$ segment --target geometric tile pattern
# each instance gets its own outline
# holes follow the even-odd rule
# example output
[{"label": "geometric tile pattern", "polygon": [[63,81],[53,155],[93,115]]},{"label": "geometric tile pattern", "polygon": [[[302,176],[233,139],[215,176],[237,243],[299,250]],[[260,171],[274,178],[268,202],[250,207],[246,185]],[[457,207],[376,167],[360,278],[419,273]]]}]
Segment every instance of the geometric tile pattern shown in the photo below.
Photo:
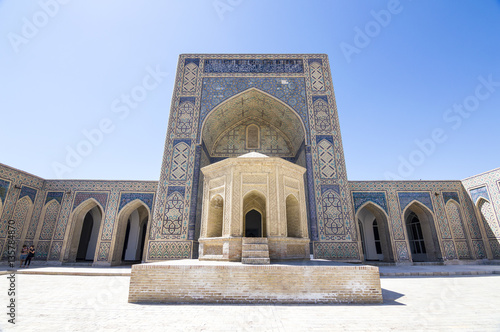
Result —
[{"label": "geometric tile pattern", "polygon": [[277,129],[264,122],[260,122],[259,119],[252,118],[248,118],[229,128],[219,136],[218,140],[215,143],[211,153],[211,157],[226,157],[237,156],[256,150],[249,148],[247,150],[246,133],[246,129],[248,125],[257,123],[260,128],[260,137],[259,152],[269,156],[286,156],[293,157],[295,154],[291,146],[292,145],[287,136]]},{"label": "geometric tile pattern", "polygon": [[494,259],[500,259],[500,244],[498,239],[489,239],[489,242],[492,253]]},{"label": "geometric tile pattern", "polygon": [[305,85],[304,78],[298,78],[290,77],[285,80],[281,78],[275,78],[257,77],[250,80],[241,78],[229,77],[212,77],[203,79],[203,88],[201,98],[200,119],[199,123],[202,124],[209,112],[224,101],[248,89],[253,88],[260,90],[280,100],[293,109],[300,117],[306,128],[306,133],[308,133],[309,124],[305,94]]},{"label": "geometric tile pattern", "polygon": [[473,242],[474,254],[477,259],[483,259],[487,257],[483,242],[482,240],[474,240]]},{"label": "geometric tile pattern", "polygon": [[193,123],[194,111],[195,106],[193,102],[185,101],[180,104],[178,108],[178,114],[176,130],[177,135],[190,135],[192,130]]},{"label": "geometric tile pattern", "polygon": [[353,242],[314,242],[314,253],[315,257],[320,259],[324,258],[337,259],[352,259],[356,260],[360,259],[358,249],[357,243]]},{"label": "geometric tile pattern", "polygon": [[55,261],[55,260],[59,260],[61,256],[61,252],[63,243],[62,241],[53,241],[51,246],[50,253],[48,260]]},{"label": "geometric tile pattern", "polygon": [[458,257],[460,259],[472,259],[468,246],[467,242],[465,241],[455,241]]},{"label": "geometric tile pattern", "polygon": [[193,62],[191,62],[184,67],[184,79],[182,89],[183,89],[183,93],[190,93],[195,92],[196,86],[196,81],[198,70],[198,66]]},{"label": "geometric tile pattern", "polygon": [[162,235],[180,235],[182,228],[182,219],[184,207],[184,197],[177,192],[175,192],[167,198],[167,203],[165,207],[165,212],[164,219],[162,225]]},{"label": "geometric tile pattern", "polygon": [[107,261],[109,255],[111,244],[110,242],[101,242],[99,248],[97,260],[100,261]]},{"label": "geometric tile pattern", "polygon": [[47,259],[50,245],[51,242],[49,241],[39,241],[36,247],[35,260],[45,260]]},{"label": "geometric tile pattern", "polygon": [[444,257],[442,257],[449,260],[453,259],[456,259],[457,257],[455,250],[454,242],[452,241],[443,241],[444,253]]},{"label": "geometric tile pattern", "polygon": [[190,258],[191,254],[191,242],[185,241],[166,242],[162,241],[150,241],[148,249],[148,258],[155,260],[160,259],[175,259]]},{"label": "geometric tile pattern", "polygon": [[400,192],[402,193],[398,193],[400,203],[400,207],[401,211],[411,202],[414,200],[418,201],[429,208],[431,211],[435,211],[433,209],[432,203],[429,192]]},{"label": "geometric tile pattern", "polygon": [[173,154],[171,170],[170,177],[171,180],[186,180],[187,169],[190,151],[190,146],[184,142],[180,142],[174,146],[174,150]]},{"label": "geometric tile pattern", "polygon": [[452,230],[453,236],[456,239],[465,239],[465,234],[458,204],[451,202],[450,202],[446,204],[446,211],[449,223]]},{"label": "geometric tile pattern", "polygon": [[318,146],[319,162],[319,170],[321,177],[325,179],[336,178],[335,157],[334,153],[334,149],[332,143],[326,139],[322,139],[317,145]]},{"label": "geometric tile pattern", "polygon": [[152,212],[153,206],[154,194],[152,193],[121,193],[120,201],[118,209],[118,212],[126,205],[131,202],[137,199],[142,201],[149,208],[150,212]]},{"label": "geometric tile pattern", "polygon": [[353,192],[352,194],[353,196],[355,212],[357,212],[360,207],[367,202],[372,202],[383,208],[386,213],[388,212],[385,194],[384,192]]},{"label": "geometric tile pattern", "polygon": [[342,208],[340,199],[337,194],[332,190],[327,190],[322,196],[322,206],[324,222],[324,231],[326,235],[338,235],[344,233],[344,224],[342,218]]},{"label": "geometric tile pattern", "polygon": [[17,202],[12,218],[15,222],[15,227],[16,231],[15,238],[20,239],[24,225],[28,216],[29,212],[33,205],[28,195],[26,195]]},{"label": "geometric tile pattern", "polygon": [[330,112],[328,107],[327,96],[316,97],[316,96],[312,99],[315,100],[313,106],[315,118],[315,128],[318,134],[326,134],[331,133],[332,129],[331,128]]},{"label": "geometric tile pattern", "polygon": [[311,84],[312,90],[316,92],[323,91],[325,87],[323,77],[323,72],[322,68],[321,59],[311,59],[309,62],[310,75],[311,79]]},{"label": "geometric tile pattern", "polygon": [[52,200],[45,208],[45,214],[40,235],[40,240],[51,240],[59,212],[61,206],[56,200]]}]

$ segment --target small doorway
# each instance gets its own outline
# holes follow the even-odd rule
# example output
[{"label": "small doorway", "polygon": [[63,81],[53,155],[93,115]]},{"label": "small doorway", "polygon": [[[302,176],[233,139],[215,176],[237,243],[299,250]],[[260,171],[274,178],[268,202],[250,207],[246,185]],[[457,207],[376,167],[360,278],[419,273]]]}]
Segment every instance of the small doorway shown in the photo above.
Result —
[{"label": "small doorway", "polygon": [[251,210],[246,214],[245,219],[245,237],[261,237],[262,235],[262,216],[259,212],[255,210]]},{"label": "small doorway", "polygon": [[412,254],[413,260],[417,262],[422,262],[427,260],[427,253],[423,234],[420,221],[417,215],[413,211],[408,215],[407,222],[407,233],[408,231],[409,242]]},{"label": "small doorway", "polygon": [[76,257],[76,261],[93,261],[96,247],[100,223],[100,213],[99,208],[95,207],[88,212],[87,212],[84,218],[80,235]]}]

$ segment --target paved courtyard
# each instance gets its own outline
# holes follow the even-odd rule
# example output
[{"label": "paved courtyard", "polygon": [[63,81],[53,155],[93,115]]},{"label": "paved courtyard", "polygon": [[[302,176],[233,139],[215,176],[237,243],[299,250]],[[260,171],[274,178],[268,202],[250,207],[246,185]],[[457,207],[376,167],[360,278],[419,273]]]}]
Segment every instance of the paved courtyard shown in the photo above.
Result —
[{"label": "paved courtyard", "polygon": [[[16,330],[23,331],[246,331],[339,331],[347,330],[358,331],[416,330],[427,331],[459,330],[466,331],[500,331],[500,275],[432,277],[385,277],[381,278],[384,300],[383,305],[157,305],[131,304],[127,303],[129,276],[95,276],[17,274],[17,314],[15,327],[8,323],[4,312],[0,324],[2,331]],[[2,275],[0,284],[2,308],[8,303],[7,291],[8,285],[6,275]]]}]

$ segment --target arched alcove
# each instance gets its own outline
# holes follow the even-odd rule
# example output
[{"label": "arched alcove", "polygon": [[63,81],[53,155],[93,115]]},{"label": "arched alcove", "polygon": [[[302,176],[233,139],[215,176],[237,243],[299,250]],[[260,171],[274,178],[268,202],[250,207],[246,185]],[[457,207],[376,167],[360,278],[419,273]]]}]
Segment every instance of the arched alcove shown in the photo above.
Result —
[{"label": "arched alcove", "polygon": [[306,138],[305,127],[301,119],[293,109],[278,99],[256,88],[251,88],[236,95],[223,102],[210,111],[202,125],[200,138],[209,154],[208,158],[216,158],[235,157],[253,151],[259,152],[271,156],[294,158],[297,154]]},{"label": "arched alcove", "polygon": [[208,214],[207,233],[207,237],[221,237],[223,230],[223,219],[224,203],[223,198],[219,195],[215,195],[210,201],[209,209]]},{"label": "arched alcove", "polygon": [[[248,236],[254,229],[258,229],[260,235],[253,235],[256,237],[267,236],[266,203],[265,196],[261,193],[255,190],[253,190],[245,195],[243,202],[243,211],[244,215],[243,222],[244,224],[242,228],[243,232],[243,236]],[[250,214],[250,218],[251,224],[247,226],[247,218],[248,214],[251,210],[256,211]],[[257,219],[259,219],[256,213],[260,214],[260,227],[256,227]]]},{"label": "arched alcove", "polygon": [[300,218],[300,207],[299,203],[297,199],[294,195],[290,194],[286,199],[286,208],[287,230],[287,237],[294,237],[298,238],[302,237]]},{"label": "arched alcove", "polygon": [[365,260],[370,261],[379,261],[394,262],[394,256],[390,238],[387,213],[379,206],[371,202],[368,202],[358,209],[356,216],[358,223],[363,252]]},{"label": "arched alcove", "polygon": [[91,198],[86,200],[76,207],[70,217],[71,231],[70,229],[69,240],[70,249],[67,258],[68,262],[74,262],[78,260],[87,261],[93,261],[95,257],[95,251],[101,227],[103,223],[101,221],[104,217],[102,208],[97,201]]},{"label": "arched alcove", "polygon": [[121,209],[118,215],[117,222],[115,229],[116,234],[112,252],[112,265],[118,265],[125,261],[129,262],[136,262],[144,260],[144,248],[149,237],[147,233],[150,216],[150,212],[147,206],[140,199],[135,199],[134,201],[130,202]]},{"label": "arched alcove", "polygon": [[418,201],[413,201],[405,210],[403,214],[410,248],[412,256],[413,262],[436,261],[442,260],[442,256],[436,231],[434,225],[434,220],[432,212],[428,208]]}]

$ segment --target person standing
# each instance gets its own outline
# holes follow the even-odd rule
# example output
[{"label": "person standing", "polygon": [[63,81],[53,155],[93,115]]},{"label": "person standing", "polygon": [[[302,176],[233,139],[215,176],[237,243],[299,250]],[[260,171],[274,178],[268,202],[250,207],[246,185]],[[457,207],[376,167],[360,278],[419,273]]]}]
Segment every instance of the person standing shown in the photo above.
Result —
[{"label": "person standing", "polygon": [[35,253],[35,249],[33,245],[31,245],[28,250],[27,258],[26,259],[24,265],[24,267],[28,266],[29,267],[31,260],[34,257]]},{"label": "person standing", "polygon": [[28,253],[28,249],[27,245],[23,245],[22,249],[21,250],[20,259],[20,263],[19,267],[20,269],[25,261],[26,261]]}]

